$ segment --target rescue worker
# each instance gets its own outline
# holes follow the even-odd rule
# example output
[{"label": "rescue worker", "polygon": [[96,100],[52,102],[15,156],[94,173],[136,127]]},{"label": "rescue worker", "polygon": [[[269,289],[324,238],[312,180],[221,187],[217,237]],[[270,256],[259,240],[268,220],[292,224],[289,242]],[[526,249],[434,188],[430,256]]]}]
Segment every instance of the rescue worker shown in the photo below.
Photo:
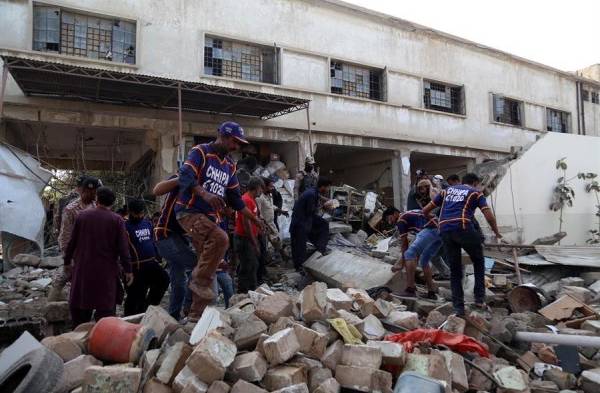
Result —
[{"label": "rescue worker", "polygon": [[[327,245],[329,238],[329,224],[318,214],[321,198],[329,196],[329,190],[332,183],[328,178],[320,177],[317,183],[314,187],[308,188],[295,202],[292,214],[290,229],[292,257],[295,269],[299,272],[307,257],[306,253],[307,249],[307,241],[310,240],[317,250],[325,255]],[[330,207],[327,202],[323,207],[328,208]]]},{"label": "rescue worker", "polygon": [[235,174],[236,166],[229,154],[240,149],[241,145],[248,144],[241,126],[234,122],[225,122],[218,127],[218,136],[214,142],[194,146],[190,151],[187,159],[179,170],[179,181],[180,195],[175,209],[178,222],[191,238],[197,254],[197,264],[192,273],[190,281],[190,288],[192,292],[192,303],[188,319],[197,322],[206,307],[215,297],[212,287],[214,275],[229,246],[228,236],[219,226],[219,217],[226,205],[237,211],[262,228],[262,223],[246,207],[241,198],[239,182]]},{"label": "rescue worker", "polygon": [[296,176],[294,186],[294,199],[297,200],[302,195],[304,191],[316,186],[319,178],[319,173],[314,159],[311,155],[307,155],[305,159],[305,163],[304,170],[299,171]]},{"label": "rescue worker", "polygon": [[474,214],[477,208],[481,210],[490,227],[498,239],[502,238],[497,226],[495,217],[488,205],[485,196],[476,188],[481,181],[476,174],[468,173],[462,179],[462,184],[451,186],[441,192],[423,209],[423,213],[426,217],[430,217],[431,211],[437,207],[441,207],[439,218],[439,226],[441,235],[451,271],[451,285],[453,306],[455,313],[459,316],[465,316],[464,294],[462,285],[463,269],[461,254],[461,249],[465,250],[471,259],[473,265],[475,278],[474,294],[476,307],[485,308],[485,293],[484,274],[485,270],[482,240],[474,225]]}]

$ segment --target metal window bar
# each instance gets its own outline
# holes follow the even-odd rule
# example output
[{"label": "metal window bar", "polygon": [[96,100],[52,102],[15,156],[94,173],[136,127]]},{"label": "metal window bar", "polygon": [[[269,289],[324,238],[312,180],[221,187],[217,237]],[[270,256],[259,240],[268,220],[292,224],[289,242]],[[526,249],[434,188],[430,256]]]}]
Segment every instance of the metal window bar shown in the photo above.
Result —
[{"label": "metal window bar", "polygon": [[63,10],[57,7],[34,5],[34,36],[33,49],[39,51],[47,51],[76,56],[133,64],[135,63],[135,40],[136,36],[135,23],[85,15]]},{"label": "metal window bar", "polygon": [[464,114],[463,88],[460,86],[452,86],[430,81],[424,81],[424,104],[425,108],[445,112],[459,114]]},{"label": "metal window bar", "polygon": [[550,109],[547,109],[547,131],[565,133],[569,133],[569,124],[570,114],[567,112]]},{"label": "metal window bar", "polygon": [[591,92],[591,102],[597,104],[599,104],[600,102],[599,93],[597,92]]},{"label": "metal window bar", "polygon": [[583,101],[589,101],[590,97],[589,99],[589,91],[584,89],[582,91],[582,97]]},{"label": "metal window bar", "polygon": [[348,64],[337,61],[331,61],[330,67],[331,89],[332,93],[377,100],[382,100],[382,70],[374,70],[358,66]]},{"label": "metal window bar", "polygon": [[494,120],[497,122],[515,125],[522,126],[522,103],[519,101],[511,99],[501,96],[493,95],[494,116]]},{"label": "metal window bar", "polygon": [[212,37],[206,37],[204,49],[204,74],[208,75],[221,76],[245,80],[269,83],[277,83],[276,75],[277,59],[278,53],[277,48],[265,47],[253,45]]}]

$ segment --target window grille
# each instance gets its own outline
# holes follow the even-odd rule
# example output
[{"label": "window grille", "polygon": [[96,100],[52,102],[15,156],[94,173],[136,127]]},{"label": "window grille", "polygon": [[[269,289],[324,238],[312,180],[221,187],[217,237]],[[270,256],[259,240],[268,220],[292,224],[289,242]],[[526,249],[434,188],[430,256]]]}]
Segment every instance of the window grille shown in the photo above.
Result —
[{"label": "window grille", "polygon": [[338,61],[331,61],[330,67],[331,89],[332,93],[356,97],[366,98],[376,100],[383,100],[382,91],[382,71],[367,68],[349,64]]}]

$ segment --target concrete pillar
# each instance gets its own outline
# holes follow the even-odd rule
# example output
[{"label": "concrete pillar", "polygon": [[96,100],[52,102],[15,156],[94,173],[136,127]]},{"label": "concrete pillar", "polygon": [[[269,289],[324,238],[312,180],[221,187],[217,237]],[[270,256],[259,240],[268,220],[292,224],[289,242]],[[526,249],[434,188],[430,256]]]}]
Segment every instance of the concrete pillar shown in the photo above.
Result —
[{"label": "concrete pillar", "polygon": [[392,173],[392,181],[394,197],[394,206],[402,210],[406,210],[406,201],[411,185],[411,179],[410,172],[411,174],[410,161],[410,150],[400,150],[394,152],[394,156],[391,163]]}]

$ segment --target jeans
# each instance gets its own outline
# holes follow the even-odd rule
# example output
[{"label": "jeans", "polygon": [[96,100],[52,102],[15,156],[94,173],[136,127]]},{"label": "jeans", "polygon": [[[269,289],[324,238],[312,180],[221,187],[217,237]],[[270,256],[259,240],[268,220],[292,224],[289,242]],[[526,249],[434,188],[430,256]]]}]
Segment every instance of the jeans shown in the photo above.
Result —
[{"label": "jeans", "polygon": [[247,237],[235,235],[234,238],[234,249],[239,261],[238,270],[238,293],[245,293],[250,290],[255,290],[258,286],[258,280],[259,258],[257,251],[252,243],[251,239]]},{"label": "jeans", "polygon": [[159,305],[169,285],[169,278],[166,272],[157,261],[148,261],[139,263],[139,267],[135,262],[132,263],[134,279],[131,285],[125,288],[127,295],[124,305],[124,315],[126,316],[144,313],[149,305]]},{"label": "jeans", "polygon": [[159,240],[156,244],[160,255],[167,261],[169,269],[170,285],[170,299],[168,313],[179,321],[181,314],[182,306],[190,307],[191,303],[191,293],[187,285],[190,272],[196,266],[196,256],[189,246],[182,234],[174,233],[169,235],[166,239]]},{"label": "jeans", "polygon": [[460,315],[465,315],[464,296],[462,283],[463,275],[463,268],[461,256],[461,249],[464,249],[471,259],[473,264],[475,280],[474,291],[475,303],[483,303],[485,299],[485,267],[482,242],[479,233],[475,230],[466,230],[464,231],[450,231],[441,233],[451,272],[451,286],[453,307],[455,312]]},{"label": "jeans", "polygon": [[416,260],[418,257],[421,268],[427,267],[432,258],[436,255],[442,245],[442,241],[438,233],[438,229],[425,228],[419,232],[414,240],[404,254],[405,260]]},{"label": "jeans", "polygon": [[223,293],[225,305],[226,308],[229,308],[229,301],[232,296],[234,292],[233,287],[233,280],[229,273],[225,271],[218,271],[216,275],[215,279],[213,283],[213,290],[217,296],[220,288]]}]

